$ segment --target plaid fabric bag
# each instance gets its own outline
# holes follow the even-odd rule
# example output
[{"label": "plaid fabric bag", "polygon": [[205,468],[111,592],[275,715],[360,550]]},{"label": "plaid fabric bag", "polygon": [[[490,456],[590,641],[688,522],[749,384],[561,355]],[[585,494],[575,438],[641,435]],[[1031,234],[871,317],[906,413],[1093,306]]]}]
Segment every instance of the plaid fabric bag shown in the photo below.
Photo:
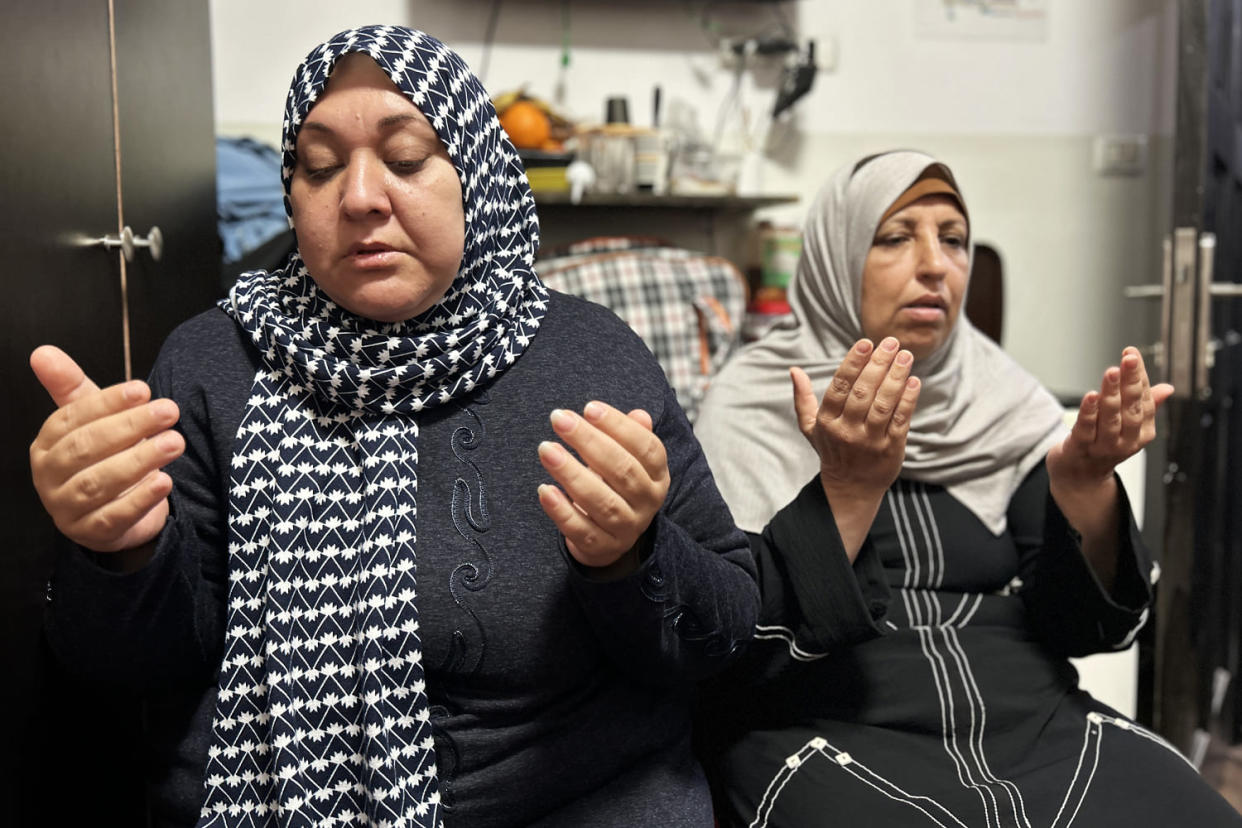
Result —
[{"label": "plaid fabric bag", "polygon": [[710,380],[740,343],[740,326],[748,296],[745,278],[729,260],[664,245],[653,239],[637,237],[602,237],[572,244],[564,255],[538,262],[537,272],[548,287],[579,296],[610,308],[642,338],[662,366],[688,418],[692,423]]}]

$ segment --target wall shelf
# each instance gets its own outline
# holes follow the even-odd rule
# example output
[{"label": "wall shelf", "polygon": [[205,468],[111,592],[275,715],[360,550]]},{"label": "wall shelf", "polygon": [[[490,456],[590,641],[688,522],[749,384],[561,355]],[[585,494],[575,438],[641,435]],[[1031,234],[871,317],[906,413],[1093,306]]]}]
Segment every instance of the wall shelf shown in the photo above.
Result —
[{"label": "wall shelf", "polygon": [[731,260],[743,271],[758,264],[752,213],[761,208],[795,203],[800,199],[793,195],[736,196],[696,195],[660,195],[638,192],[622,194],[587,193],[577,205],[572,203],[567,192],[536,192],[535,199],[541,230],[541,255],[554,255],[568,245],[586,238],[623,235],[656,237],[676,246],[722,256]]},{"label": "wall shelf", "polygon": [[606,194],[598,193],[586,193],[578,204],[573,204],[567,192],[535,192],[536,206],[587,208],[634,208],[691,211],[744,212],[770,206],[794,203],[799,197],[792,195],[750,196],[680,195],[658,195],[647,193]]}]

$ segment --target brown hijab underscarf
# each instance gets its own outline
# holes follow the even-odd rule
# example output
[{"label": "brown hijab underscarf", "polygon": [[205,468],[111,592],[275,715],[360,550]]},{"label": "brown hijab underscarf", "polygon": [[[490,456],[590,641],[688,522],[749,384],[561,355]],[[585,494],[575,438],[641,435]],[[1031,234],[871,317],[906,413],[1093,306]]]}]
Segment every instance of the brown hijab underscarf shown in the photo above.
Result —
[{"label": "brown hijab underscarf", "polygon": [[[788,368],[795,365],[805,368],[817,393],[822,393],[854,342],[863,337],[860,318],[863,267],[876,230],[884,218],[924,195],[942,191],[956,198],[966,216],[965,203],[948,167],[921,152],[899,151],[862,159],[838,170],[818,193],[805,224],[802,254],[788,290],[794,319],[741,350],[712,382],[695,427],[720,489],[741,528],[756,533],[819,472],[819,458],[797,427]],[[1061,405],[1035,379],[961,316],[941,348],[913,366],[923,385],[908,440],[901,478],[943,485],[996,535],[1005,530],[1008,502],[1022,480],[1064,434]]]}]

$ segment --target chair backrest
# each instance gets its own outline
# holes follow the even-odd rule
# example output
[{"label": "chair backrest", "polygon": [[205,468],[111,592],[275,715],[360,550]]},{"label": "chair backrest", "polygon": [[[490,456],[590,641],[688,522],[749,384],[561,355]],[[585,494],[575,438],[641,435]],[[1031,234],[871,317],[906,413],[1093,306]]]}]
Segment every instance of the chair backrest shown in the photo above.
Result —
[{"label": "chair backrest", "polygon": [[639,335],[657,358],[691,423],[711,379],[740,342],[740,325],[746,307],[747,288],[743,275],[727,259],[663,245],[652,239],[633,237],[606,237],[573,244],[571,253],[538,262],[538,275],[549,287],[594,301],[611,309]]},{"label": "chair backrest", "polygon": [[972,324],[995,342],[1001,344],[1004,304],[1003,265],[999,252],[989,245],[981,243],[975,245],[973,260],[964,312]]}]

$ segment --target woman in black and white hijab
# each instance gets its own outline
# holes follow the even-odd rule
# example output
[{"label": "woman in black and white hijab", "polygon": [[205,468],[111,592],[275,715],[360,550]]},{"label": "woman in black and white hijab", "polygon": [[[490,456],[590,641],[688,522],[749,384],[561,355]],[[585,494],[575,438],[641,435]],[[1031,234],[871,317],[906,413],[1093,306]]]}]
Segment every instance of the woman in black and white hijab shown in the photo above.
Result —
[{"label": "woman in black and white hijab", "polygon": [[73,547],[59,561],[48,631],[53,648],[74,670],[166,699],[182,697],[187,718],[152,722],[182,772],[162,778],[156,811],[165,821],[207,824],[556,825],[710,824],[705,783],[689,751],[687,704],[691,682],[718,669],[752,630],[758,602],[751,560],[659,367],[627,328],[602,308],[545,290],[532,269],[539,237],[534,204],[521,166],[480,83],[455,53],[423,32],[374,25],[340,33],[312,51],[295,74],[286,106],[283,179],[299,249],[281,271],[244,274],[219,309],[191,320],[169,337],[148,384],[137,382],[98,390],[66,354],[48,346],[34,352],[32,366],[59,406],[31,448],[34,477],[45,506]]},{"label": "woman in black and white hijab", "polygon": [[720,779],[722,823],[779,826],[833,824],[902,826],[1237,825],[1242,821],[1170,746],[1080,690],[1066,656],[1128,647],[1147,618],[1155,572],[1113,468],[1154,438],[1154,410],[1173,389],[1150,385],[1139,353],[1130,347],[1083,401],[1069,433],[1053,397],[961,315],[970,270],[971,228],[964,198],[949,168],[928,155],[902,151],[864,158],[843,167],[823,187],[808,216],[803,252],[790,290],[795,322],[743,349],[712,383],[696,428],[722,492],[757,553],[764,607],[754,642],[740,665],[717,684],[704,723],[707,748]]}]

